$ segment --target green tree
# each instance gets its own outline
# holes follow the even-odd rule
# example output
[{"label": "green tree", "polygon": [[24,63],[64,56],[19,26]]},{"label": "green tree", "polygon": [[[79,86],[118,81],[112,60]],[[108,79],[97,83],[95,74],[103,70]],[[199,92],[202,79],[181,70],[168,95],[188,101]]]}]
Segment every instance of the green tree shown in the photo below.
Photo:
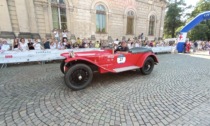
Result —
[{"label": "green tree", "polygon": [[188,38],[189,36],[190,40],[195,40],[193,41],[198,40],[208,40],[208,36],[209,32],[206,32],[210,30],[209,29],[207,25],[202,23],[202,24],[197,25],[195,28],[188,33]]},{"label": "green tree", "polygon": [[182,14],[183,16],[184,6],[186,6],[186,5],[183,0],[171,0],[167,2],[169,3],[168,4],[167,9],[168,9],[166,13],[164,24],[165,24],[164,29],[164,33],[165,37],[169,37],[173,38],[176,37],[176,29],[183,25],[183,21],[181,19]]},{"label": "green tree", "polygon": [[200,13],[201,13],[205,11],[209,11],[210,7],[210,0],[201,0],[196,4],[195,8],[192,12],[191,17],[195,17],[196,16]]}]

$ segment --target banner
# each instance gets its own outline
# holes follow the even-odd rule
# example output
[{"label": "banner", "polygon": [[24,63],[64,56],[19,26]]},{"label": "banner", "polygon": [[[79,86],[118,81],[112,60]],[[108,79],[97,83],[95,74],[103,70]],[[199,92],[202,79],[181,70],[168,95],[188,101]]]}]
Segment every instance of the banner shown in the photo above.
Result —
[{"label": "banner", "polygon": [[166,47],[162,46],[164,47],[149,47],[147,48],[151,48],[154,53],[164,53],[171,52],[177,48],[174,46],[164,46]]},{"label": "banner", "polygon": [[[72,51],[76,52],[93,51],[100,50],[102,49],[94,48],[84,48],[80,49],[71,49],[59,50],[55,49],[55,50],[50,49],[48,50],[38,50],[22,51],[16,50],[18,51],[1,51],[0,54],[0,64],[17,63],[26,62],[43,61],[57,60],[61,60],[65,58],[61,56],[59,56],[63,53],[69,52]],[[169,52],[170,52],[176,47],[169,46],[165,46],[167,47],[148,47],[146,48],[151,48],[154,53]]]},{"label": "banner", "polygon": [[52,50],[53,49],[45,50],[38,50],[20,51],[1,51],[0,54],[0,64],[14,63],[29,62],[38,61],[42,61],[59,60],[63,59],[65,58],[59,55],[66,52],[74,51],[75,52],[91,51],[94,50],[99,50],[101,49],[93,48],[85,48],[83,49],[73,49],[57,50],[58,49]]}]

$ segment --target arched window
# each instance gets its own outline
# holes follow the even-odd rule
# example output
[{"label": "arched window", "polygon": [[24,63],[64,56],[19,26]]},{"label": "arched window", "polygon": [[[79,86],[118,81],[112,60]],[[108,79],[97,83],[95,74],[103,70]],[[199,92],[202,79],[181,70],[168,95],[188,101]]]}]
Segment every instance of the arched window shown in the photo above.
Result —
[{"label": "arched window", "polygon": [[53,28],[59,29],[63,29],[63,30],[67,29],[67,23],[66,10],[66,6],[64,0],[52,0],[51,3],[52,12]]},{"label": "arched window", "polygon": [[106,31],[106,10],[104,6],[102,5],[98,5],[96,8],[96,32],[101,33],[105,33]]},{"label": "arched window", "polygon": [[147,34],[151,35],[154,35],[155,23],[155,16],[153,14],[151,17],[150,15],[149,26],[149,33]]},{"label": "arched window", "polygon": [[128,11],[127,16],[127,34],[135,34],[133,33],[134,29],[133,31],[134,27],[134,12],[132,11]]}]

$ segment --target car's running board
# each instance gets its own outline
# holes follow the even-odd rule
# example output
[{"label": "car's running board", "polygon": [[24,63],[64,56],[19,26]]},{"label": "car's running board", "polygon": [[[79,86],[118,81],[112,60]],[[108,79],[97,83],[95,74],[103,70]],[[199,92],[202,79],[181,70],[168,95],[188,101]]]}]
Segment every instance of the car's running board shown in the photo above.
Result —
[{"label": "car's running board", "polygon": [[121,72],[130,70],[139,69],[141,67],[135,66],[127,66],[129,67],[125,67],[113,69],[114,71],[118,73]]}]

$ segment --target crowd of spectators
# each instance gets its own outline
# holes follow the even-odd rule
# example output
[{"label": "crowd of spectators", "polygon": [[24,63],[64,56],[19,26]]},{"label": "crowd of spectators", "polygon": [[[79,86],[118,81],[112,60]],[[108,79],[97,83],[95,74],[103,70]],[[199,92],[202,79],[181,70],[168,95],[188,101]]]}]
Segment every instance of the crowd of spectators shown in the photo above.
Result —
[{"label": "crowd of spectators", "polygon": [[199,51],[203,51],[210,50],[210,41],[193,41],[195,42],[191,41],[186,41],[184,45],[184,53],[189,53],[193,51],[194,52]]},{"label": "crowd of spectators", "polygon": [[[15,38],[14,41],[13,39],[11,44],[10,45],[6,39],[4,39],[0,38],[0,50],[6,50],[4,51],[13,50],[19,50],[23,51],[28,50],[33,50],[52,49],[57,49],[61,50],[63,49],[82,48],[100,48],[104,46],[114,47],[118,46],[121,42],[121,41],[117,39],[113,42],[106,44],[103,43],[106,41],[95,41],[93,42],[89,39],[85,39],[87,38],[80,39],[79,37],[75,40],[74,41],[66,39],[68,38],[63,36],[61,40],[58,36],[58,38],[54,37],[56,38],[48,39],[47,38],[41,39],[31,39],[19,38]],[[129,48],[146,46],[147,47],[151,47],[164,46],[165,44],[164,42],[146,41],[141,41],[140,39],[134,40],[136,39],[127,39],[129,40],[125,40]]]},{"label": "crowd of spectators", "polygon": [[[50,39],[45,38],[43,39],[33,39],[15,38],[9,45],[8,40],[0,38],[0,51],[17,50],[23,51],[30,50],[36,50],[51,49],[55,49],[62,50],[67,49],[86,48],[100,48],[107,47],[116,49],[121,43],[122,41],[127,43],[127,46],[129,49],[135,47],[155,47],[172,46],[176,46],[176,43],[171,44],[167,42],[161,41],[150,41],[138,39],[133,39],[121,40],[121,41],[117,39],[114,41],[110,43],[106,44],[103,43],[106,41],[92,41],[89,39],[85,39],[87,38],[80,39],[79,37],[75,40],[68,40],[66,35],[63,36],[65,37],[60,38],[55,36],[54,38]],[[184,52],[187,53],[199,51],[204,50],[210,50],[210,41],[197,41],[191,42],[193,41],[187,41],[184,45]]]},{"label": "crowd of spectators", "polygon": [[[106,46],[116,49],[118,45],[119,46],[122,41],[126,42],[129,49],[135,47],[153,47],[172,46],[176,46],[176,42],[171,43],[162,41],[163,40],[157,41],[145,40],[143,36],[143,33],[139,35],[138,39],[136,38],[129,38],[126,40],[120,40],[116,39],[116,40],[112,42],[108,42],[108,40],[104,41],[105,40],[93,41],[89,38],[84,38],[82,39],[78,37],[76,40],[72,40],[68,39],[68,32],[67,30],[63,30],[62,32],[56,29],[55,28],[52,32],[53,36],[51,39],[46,38],[40,39],[34,39],[16,38],[10,42],[9,42],[5,39],[0,38],[0,50],[8,51],[9,50],[19,50],[23,51],[28,50],[32,50],[53,49],[57,49],[61,50],[65,49],[82,48],[101,48]],[[192,49],[199,50],[205,50],[209,49],[210,43],[209,45],[210,42],[200,41],[191,42],[189,41],[185,43],[185,52],[189,52],[189,49],[194,48]]]},{"label": "crowd of spectators", "polygon": [[20,38],[16,38],[10,42],[9,42],[5,39],[0,38],[0,50],[6,50],[4,51],[13,50],[19,50],[23,51],[28,50],[33,50],[52,49],[57,49],[61,50],[65,49],[82,48],[97,48],[107,47],[115,48],[116,50],[117,46],[119,46],[122,41],[125,41],[127,44],[128,48],[139,47],[143,47],[141,46],[148,47],[153,47],[168,46],[172,46],[174,45],[163,41],[151,41],[143,39],[143,32],[138,38],[129,38],[126,40],[120,40],[116,39],[116,40],[111,42],[107,40],[92,41],[90,38],[82,38],[84,39],[79,38],[79,37],[74,40],[67,39],[68,37],[68,31],[64,30],[62,32],[56,29],[55,28],[52,32],[53,36],[51,39],[46,38],[40,39],[30,39]]},{"label": "crowd of spectators", "polygon": [[210,41],[199,41],[197,42],[198,44],[198,49],[201,50],[209,50],[210,48]]},{"label": "crowd of spectators", "polygon": [[125,41],[127,44],[128,48],[145,46],[148,47],[153,47],[164,46],[168,44],[161,41],[148,41],[144,39],[143,38],[143,33],[141,33],[137,39],[131,38],[133,39],[128,38],[127,40],[121,40],[121,41],[117,39],[116,40],[111,42],[107,40],[103,40],[93,41],[89,38],[76,38],[76,40],[72,40],[68,39],[68,33],[70,33],[66,30],[61,31],[57,29],[55,29],[52,31],[53,37],[50,39],[46,38],[40,39],[30,39],[20,38],[16,38],[10,42],[5,39],[1,39],[0,37],[0,50],[6,50],[4,51],[13,50],[19,50],[23,51],[28,50],[33,50],[52,49],[58,49],[60,50],[64,49],[83,48],[98,48],[107,47],[115,48],[123,41]]},{"label": "crowd of spectators", "polygon": [[8,43],[8,40],[0,38],[0,50],[6,50],[4,51],[13,50],[19,50],[23,51],[28,50],[34,50],[51,49],[60,49],[60,50],[64,49],[81,48],[98,48],[100,47],[100,43],[101,42],[97,41],[94,43],[91,41],[85,38],[83,39],[77,38],[77,39],[73,44],[73,42],[68,40],[67,38],[63,38],[60,40],[56,38],[50,39],[33,39],[17,38],[13,39],[11,44]]}]

